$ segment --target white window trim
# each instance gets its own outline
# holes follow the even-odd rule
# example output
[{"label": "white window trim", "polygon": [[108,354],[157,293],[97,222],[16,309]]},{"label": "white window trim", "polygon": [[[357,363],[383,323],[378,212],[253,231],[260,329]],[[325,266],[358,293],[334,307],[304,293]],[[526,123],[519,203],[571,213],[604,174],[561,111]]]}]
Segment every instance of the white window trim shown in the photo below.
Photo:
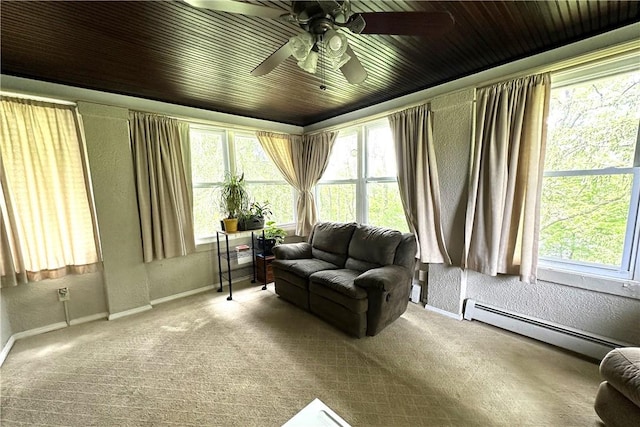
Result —
[{"label": "white window trim", "polygon": [[550,266],[550,265],[539,265],[537,276],[538,280],[581,289],[640,300],[640,281],[611,278],[593,274],[585,273],[580,273]]},{"label": "white window trim", "polygon": [[[636,299],[640,299],[640,261],[639,248],[640,242],[640,174],[640,124],[637,135],[633,167],[586,170],[560,171],[545,171],[543,176],[569,176],[633,174],[633,179],[623,259],[621,269],[609,266],[589,265],[588,263],[563,260],[556,261],[552,259],[539,257],[538,279],[540,280],[582,289]],[[592,64],[567,71],[554,73],[552,89],[556,89],[608,77],[626,72],[638,70],[637,62],[638,58],[637,54],[630,57],[624,57],[617,61],[608,61],[598,64]],[[572,269],[566,268],[572,264],[579,268]]]},{"label": "white window trim", "polygon": [[[256,136],[250,132],[223,128],[217,126],[202,124],[201,123],[195,124],[190,124],[190,131],[193,129],[208,132],[222,134],[222,145],[224,169],[225,173],[237,173],[241,171],[236,171],[236,158],[235,137],[240,136],[248,138],[256,138]],[[290,187],[293,194],[293,202],[291,207],[293,214],[294,222],[290,223],[277,224],[277,226],[284,229],[290,235],[295,234],[296,222],[296,205],[297,192],[283,178],[277,181],[257,180],[246,180],[246,184],[287,185]],[[198,237],[194,237],[197,252],[215,250],[216,240],[216,233],[212,235]],[[215,182],[204,182],[192,183],[192,188],[214,188],[222,183],[220,180]],[[247,237],[240,234],[228,236],[230,241],[246,238]]]},{"label": "white window trim", "polygon": [[319,200],[319,188],[324,185],[335,185],[348,184],[355,185],[356,191],[356,217],[354,221],[365,224],[369,222],[367,203],[368,199],[367,188],[367,184],[374,183],[397,183],[397,176],[369,177],[368,169],[366,136],[368,131],[388,125],[388,118],[383,118],[370,121],[341,129],[340,132],[344,132],[348,134],[356,134],[358,155],[357,162],[357,177],[348,179],[327,180],[321,179],[316,185],[314,189],[314,196],[317,204]]}]

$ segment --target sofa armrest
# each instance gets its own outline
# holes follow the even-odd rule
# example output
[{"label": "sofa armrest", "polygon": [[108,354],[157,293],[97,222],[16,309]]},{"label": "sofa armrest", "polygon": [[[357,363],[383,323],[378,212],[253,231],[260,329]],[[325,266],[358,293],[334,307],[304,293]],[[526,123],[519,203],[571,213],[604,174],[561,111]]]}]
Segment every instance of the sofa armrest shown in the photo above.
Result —
[{"label": "sofa armrest", "polygon": [[411,282],[411,274],[407,268],[397,265],[388,265],[383,267],[372,269],[364,272],[354,280],[355,284],[365,289],[367,293],[368,302],[367,319],[367,335],[374,336],[402,315],[406,309],[408,305]]},{"label": "sofa armrest", "polygon": [[294,243],[284,244],[278,245],[273,247],[272,251],[276,258],[277,259],[308,259],[312,258],[312,254],[311,245],[306,242],[300,242],[298,243]]},{"label": "sofa armrest", "polygon": [[389,265],[382,267],[373,269],[366,271],[360,275],[354,280],[354,284],[367,290],[390,291],[399,286],[406,286],[406,282],[410,280],[410,275],[408,270],[402,266],[394,265]]}]

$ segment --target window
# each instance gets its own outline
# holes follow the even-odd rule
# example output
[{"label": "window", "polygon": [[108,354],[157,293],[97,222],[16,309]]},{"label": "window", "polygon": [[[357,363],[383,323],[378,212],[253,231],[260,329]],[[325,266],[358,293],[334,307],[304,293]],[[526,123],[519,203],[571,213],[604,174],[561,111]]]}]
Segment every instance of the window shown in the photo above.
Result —
[{"label": "window", "polygon": [[398,189],[394,145],[387,120],[380,120],[362,126],[354,127],[340,131],[333,148],[327,169],[316,189],[319,219],[344,222],[354,221],[392,228],[402,231],[408,231],[407,225]]},{"label": "window", "polygon": [[273,215],[271,219],[280,224],[289,224],[294,222],[294,189],[283,179],[281,174],[273,162],[264,151],[256,136],[247,134],[234,134],[234,150],[236,157],[237,171],[244,172],[248,191],[254,201],[261,203],[269,202]]},{"label": "window", "polygon": [[269,201],[273,216],[270,218],[280,224],[294,223],[294,190],[282,177],[279,171],[263,150],[257,138],[251,134],[204,126],[191,125],[190,132],[194,214],[194,231],[196,240],[213,236],[220,227],[219,222],[224,216],[219,207],[217,195],[217,187],[223,180],[226,172],[237,173],[244,173],[248,191],[252,198],[258,202]]},{"label": "window", "polygon": [[638,136],[640,104],[640,71],[611,74],[588,80],[583,78],[566,84],[554,84],[551,93],[548,134],[542,194],[539,255],[543,264],[560,267],[564,269],[626,279],[633,278],[638,237],[637,218],[640,187],[638,156]]}]

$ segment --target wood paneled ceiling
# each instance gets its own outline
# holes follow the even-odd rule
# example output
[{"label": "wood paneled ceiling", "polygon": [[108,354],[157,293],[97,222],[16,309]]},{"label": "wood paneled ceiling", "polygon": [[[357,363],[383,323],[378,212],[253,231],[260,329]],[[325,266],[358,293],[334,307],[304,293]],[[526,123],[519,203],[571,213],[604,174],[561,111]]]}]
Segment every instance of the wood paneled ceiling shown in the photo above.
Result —
[{"label": "wood paneled ceiling", "polygon": [[[435,38],[409,36],[357,35],[345,31],[350,43],[369,75],[364,83],[350,86],[339,72],[327,70],[325,74],[327,91],[320,90],[320,75],[306,74],[291,57],[267,76],[253,77],[249,72],[300,30],[295,24],[269,19],[198,9],[179,1],[31,1],[27,2],[1,1],[1,65],[3,74],[30,78],[139,97],[210,110],[304,126],[433,86],[639,21],[640,17],[639,3],[635,1],[563,1],[352,1],[352,9],[357,12],[388,11],[449,11],[455,18],[455,28],[445,35]],[[289,12],[292,2],[250,1]]]}]

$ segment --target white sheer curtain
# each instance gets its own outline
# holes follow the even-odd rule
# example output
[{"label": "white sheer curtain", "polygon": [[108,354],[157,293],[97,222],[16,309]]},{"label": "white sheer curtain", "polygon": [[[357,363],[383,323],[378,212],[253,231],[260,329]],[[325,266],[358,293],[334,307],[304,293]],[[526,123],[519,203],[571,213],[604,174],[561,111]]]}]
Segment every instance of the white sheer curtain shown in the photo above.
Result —
[{"label": "white sheer curtain", "polygon": [[309,234],[313,226],[317,221],[317,211],[313,195],[311,190],[321,177],[327,167],[330,153],[337,136],[337,132],[324,132],[312,135],[290,135],[265,132],[257,132],[257,136],[264,150],[274,162],[286,181],[298,191],[296,235],[304,236]]},{"label": "white sheer curtain", "polygon": [[184,255],[195,252],[191,195],[183,159],[183,145],[188,143],[186,139],[188,124],[170,118],[139,112],[130,112],[130,128],[142,238],[144,262]]},{"label": "white sheer curtain", "polygon": [[546,118],[548,114],[550,79],[548,73],[523,78],[479,89],[477,95],[476,132],[473,150],[466,221],[465,263],[464,267],[494,276],[500,274],[519,275],[523,283],[536,282],[539,229],[539,209],[546,136]]},{"label": "white sheer curtain", "polygon": [[406,218],[411,230],[417,236],[420,261],[424,263],[451,263],[446,247],[441,222],[440,193],[433,138],[431,112],[428,107],[423,105],[393,114],[388,117],[395,145],[399,190]]},{"label": "white sheer curtain", "polygon": [[15,98],[1,97],[1,104],[0,185],[0,272],[2,286],[14,286],[21,283],[96,271],[99,266],[99,254],[94,224],[93,212],[84,159],[81,133],[75,107]]}]

